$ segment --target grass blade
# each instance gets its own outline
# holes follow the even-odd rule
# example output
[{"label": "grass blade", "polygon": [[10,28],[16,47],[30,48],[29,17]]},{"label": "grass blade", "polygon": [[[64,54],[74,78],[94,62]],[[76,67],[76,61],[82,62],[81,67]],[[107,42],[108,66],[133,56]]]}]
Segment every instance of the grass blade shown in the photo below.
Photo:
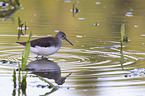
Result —
[{"label": "grass blade", "polygon": [[20,28],[21,26],[21,21],[19,16],[18,18],[18,24]]},{"label": "grass blade", "polygon": [[122,69],[123,71],[123,67],[124,59],[122,47],[123,45],[123,40],[125,32],[125,24],[124,22],[121,26],[121,47],[120,51],[121,57],[120,61]]},{"label": "grass blade", "polygon": [[31,30],[29,37],[29,42],[32,36],[32,32]]},{"label": "grass blade", "polygon": [[124,22],[121,26],[121,43],[123,43],[123,39],[125,32],[125,24]]},{"label": "grass blade", "polygon": [[25,95],[26,93],[27,83],[26,80],[28,71],[27,73],[26,71],[26,74],[22,76],[22,80],[21,84],[22,94],[24,94],[24,96],[27,96]]},{"label": "grass blade", "polygon": [[52,87],[56,89],[57,89],[57,87],[48,81],[40,77],[39,78],[39,79],[47,83]]},{"label": "grass blade", "polygon": [[14,68],[13,75],[13,76],[14,88],[16,88],[16,70]]},{"label": "grass blade", "polygon": [[27,62],[30,52],[30,40],[32,36],[32,31],[29,36],[29,40],[27,41],[25,49],[22,54],[22,66],[21,67],[23,72],[25,70]]}]

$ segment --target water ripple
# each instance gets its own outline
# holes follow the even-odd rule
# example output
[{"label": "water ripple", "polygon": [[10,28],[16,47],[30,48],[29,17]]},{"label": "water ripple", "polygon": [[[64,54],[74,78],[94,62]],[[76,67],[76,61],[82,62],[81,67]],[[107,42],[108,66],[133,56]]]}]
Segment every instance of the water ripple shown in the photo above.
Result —
[{"label": "water ripple", "polygon": [[[122,65],[120,62],[121,55],[120,52],[119,47],[116,47],[108,49],[106,49],[110,51],[106,51],[101,49],[96,49],[95,47],[91,49],[75,49],[66,47],[62,47],[56,54],[49,56],[49,60],[51,60],[58,63],[59,66],[63,75],[67,73],[72,73],[67,82],[71,82],[72,83],[68,86],[71,87],[88,87],[95,86],[93,87],[102,86],[123,86],[130,85],[145,84],[145,82],[139,82],[141,83],[136,82],[132,82],[132,80],[134,78],[140,78],[145,76],[132,77],[128,77],[126,76],[130,76],[130,72],[126,70],[133,70],[134,68],[135,67],[130,66],[140,60],[136,55],[144,55],[144,53],[135,53],[123,51],[124,58],[124,62]],[[8,48],[3,47],[1,47],[1,54],[0,54],[3,58],[1,60],[21,62],[21,56],[22,52],[24,49],[23,47],[14,45],[13,49],[9,48],[10,46],[5,46]],[[18,67],[18,64],[16,64],[8,62],[6,63],[0,62],[1,64],[1,69],[9,69],[11,70]],[[37,56],[35,54],[31,53],[28,62],[30,62],[36,60],[35,56]],[[76,82],[80,82],[79,85],[75,85],[74,83]],[[131,82],[127,82],[128,78]],[[92,84],[88,83],[86,82],[92,82]],[[8,67],[11,66],[12,64],[12,67]],[[123,69],[122,67],[123,64]]]}]

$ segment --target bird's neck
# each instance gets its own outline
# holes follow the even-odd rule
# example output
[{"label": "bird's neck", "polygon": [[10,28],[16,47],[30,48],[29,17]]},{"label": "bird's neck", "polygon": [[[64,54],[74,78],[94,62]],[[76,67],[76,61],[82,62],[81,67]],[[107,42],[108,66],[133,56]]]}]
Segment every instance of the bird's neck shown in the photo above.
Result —
[{"label": "bird's neck", "polygon": [[61,40],[63,39],[57,36],[55,36],[55,39],[59,41],[63,41]]},{"label": "bird's neck", "polygon": [[57,36],[55,36],[55,38],[58,44],[58,46],[61,46],[62,42],[62,39]]}]

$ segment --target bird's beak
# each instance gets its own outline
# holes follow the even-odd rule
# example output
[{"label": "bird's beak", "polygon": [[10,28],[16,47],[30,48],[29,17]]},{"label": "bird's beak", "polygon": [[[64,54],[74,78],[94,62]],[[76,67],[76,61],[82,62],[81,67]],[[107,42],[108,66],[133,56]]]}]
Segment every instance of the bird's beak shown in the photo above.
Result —
[{"label": "bird's beak", "polygon": [[64,39],[68,42],[73,46],[73,44],[66,38]]}]

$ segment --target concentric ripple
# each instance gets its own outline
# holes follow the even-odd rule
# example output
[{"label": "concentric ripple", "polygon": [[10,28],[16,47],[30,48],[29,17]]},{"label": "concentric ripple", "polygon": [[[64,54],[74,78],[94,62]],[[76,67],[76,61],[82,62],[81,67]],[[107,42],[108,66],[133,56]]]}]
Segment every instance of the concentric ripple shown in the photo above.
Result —
[{"label": "concentric ripple", "polygon": [[[84,91],[82,92],[86,92],[91,89],[92,91],[101,90],[106,90],[106,87],[114,88],[115,87],[136,86],[134,85],[145,85],[145,82],[141,80],[144,79],[144,73],[145,75],[144,69],[136,69],[135,67],[131,66],[136,63],[141,59],[138,55],[144,55],[144,53],[130,52],[123,51],[124,62],[122,65],[120,61],[121,60],[120,47],[119,45],[113,45],[116,47],[107,47],[106,51],[105,48],[101,47],[96,47],[88,49],[75,49],[66,47],[62,47],[57,53],[48,57],[51,61],[55,62],[60,67],[61,71],[61,76],[64,77],[69,73],[72,73],[72,75],[66,79],[65,83],[61,86],[64,88],[71,88],[68,90],[72,90],[76,89]],[[12,74],[12,69],[17,68],[18,66],[18,62],[21,63],[21,55],[24,48],[16,44],[12,44],[12,46],[8,46],[6,43],[7,46],[1,47],[1,57],[2,57],[0,61],[1,65],[1,69],[5,70],[7,71],[2,72],[0,72],[0,76],[2,77],[4,72],[6,73],[4,74]],[[35,87],[37,91],[37,85],[43,84],[42,80],[41,82],[37,77],[30,76],[34,74],[29,74],[28,81],[28,88],[30,89],[34,87]],[[35,54],[31,53],[28,62],[32,62],[36,60],[35,56],[37,56]],[[52,80],[49,80],[53,83],[56,83]]]}]

